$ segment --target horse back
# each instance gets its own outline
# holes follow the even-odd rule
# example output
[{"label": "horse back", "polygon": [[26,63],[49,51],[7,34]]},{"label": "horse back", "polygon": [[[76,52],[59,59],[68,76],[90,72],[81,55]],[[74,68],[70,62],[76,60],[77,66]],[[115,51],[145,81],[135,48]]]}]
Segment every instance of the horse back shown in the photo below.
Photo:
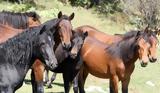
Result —
[{"label": "horse back", "polygon": [[89,35],[90,36],[95,38],[102,42],[107,44],[111,44],[122,39],[123,38],[117,35],[110,35],[100,31],[93,27],[91,26],[85,25],[77,28],[76,27],[76,31],[79,32],[86,32],[87,31]]},{"label": "horse back", "polygon": [[20,33],[24,31],[21,29],[17,29],[10,27],[9,26],[0,24],[0,43],[4,42],[10,38],[11,38]]}]

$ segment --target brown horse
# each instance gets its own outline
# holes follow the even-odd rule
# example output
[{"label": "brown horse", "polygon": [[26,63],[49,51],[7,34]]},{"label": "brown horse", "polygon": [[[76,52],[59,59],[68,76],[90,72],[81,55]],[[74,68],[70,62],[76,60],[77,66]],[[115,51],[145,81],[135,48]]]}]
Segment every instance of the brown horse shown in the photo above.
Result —
[{"label": "brown horse", "polygon": [[[118,41],[122,40],[123,36],[123,34],[115,35],[110,35],[102,32],[93,27],[86,25],[82,26],[81,26],[75,29],[77,30],[74,31],[82,32],[80,31],[85,32],[87,31],[89,35],[89,36],[93,37],[102,42],[107,44],[111,44]],[[156,33],[148,29],[148,27],[146,27],[144,31],[149,31],[151,34],[149,38],[150,38],[151,47],[150,48],[149,57],[151,62],[155,62],[157,60],[156,51],[157,47],[156,47],[158,43],[158,38],[157,40],[156,34],[159,34],[157,33]],[[137,32],[138,31],[132,31],[136,36]],[[158,32],[158,30],[155,31]]]},{"label": "brown horse", "polygon": [[86,78],[89,72],[90,73],[96,77],[110,79],[110,92],[113,93],[118,93],[118,82],[121,81],[122,83],[122,92],[124,93],[128,93],[128,86],[132,72],[134,71],[135,63],[138,58],[141,60],[142,60],[141,65],[141,66],[145,67],[146,66],[149,59],[148,57],[150,44],[149,38],[149,34],[145,32],[142,32],[138,31],[137,35],[136,35],[132,33],[128,34],[124,34],[123,39],[110,45],[106,45],[105,43],[100,42],[94,38],[90,37],[86,38],[82,47],[81,51],[81,55],[83,59],[84,63],[84,69],[82,69],[83,71],[82,70],[83,73],[80,72],[79,83],[80,93],[84,93],[84,85]]},{"label": "brown horse", "polygon": [[[11,38],[20,33],[24,31],[21,29],[15,29],[11,27],[9,27],[5,25],[0,24],[0,43],[7,41],[10,37]],[[5,31],[5,32],[4,33],[4,31]]]},{"label": "brown horse", "polygon": [[8,26],[19,29],[25,29],[29,27],[33,27],[39,25],[40,23],[39,17],[40,18],[38,14],[34,12],[30,12],[20,13],[17,12],[17,13],[7,11],[3,11],[1,12],[0,13],[0,24],[8,25]]}]

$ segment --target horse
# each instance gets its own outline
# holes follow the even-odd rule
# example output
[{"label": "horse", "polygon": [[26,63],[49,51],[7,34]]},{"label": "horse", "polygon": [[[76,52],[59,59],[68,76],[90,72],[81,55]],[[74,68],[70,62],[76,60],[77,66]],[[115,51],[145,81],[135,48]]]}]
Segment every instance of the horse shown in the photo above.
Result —
[{"label": "horse", "polygon": [[0,12],[0,24],[7,25],[14,28],[19,29],[25,29],[29,27],[33,27],[41,24],[40,20],[40,16],[35,12],[27,12],[23,13],[15,12],[4,11]]},{"label": "horse", "polygon": [[[85,32],[87,31],[89,36],[93,37],[104,43],[109,44],[111,44],[119,41],[123,39],[123,34],[120,34],[116,35],[118,34],[112,35],[110,35],[100,31],[93,27],[88,25],[86,25],[78,27],[74,30],[79,32],[83,31],[81,32]],[[149,31],[149,27],[147,27],[143,30],[142,31],[145,31],[151,33],[150,38],[149,36],[151,45],[149,52],[150,50],[149,56],[151,57],[149,57],[151,62],[155,62],[157,60],[156,51],[157,48],[156,47],[158,43],[158,40],[156,36],[158,33],[155,32],[159,30],[157,30],[154,32],[150,30]],[[139,31],[141,30],[131,30],[134,35],[136,35],[138,31]]]},{"label": "horse", "polygon": [[[45,25],[48,30],[50,30],[55,29],[57,33],[54,34],[55,46],[53,47],[54,51],[55,51],[59,44],[62,44],[63,48],[67,50],[71,47],[72,30],[72,26],[71,21],[74,17],[74,13],[73,13],[69,16],[61,14],[63,13],[61,12],[58,13],[58,18],[50,20],[44,23],[43,25]],[[31,77],[32,89],[33,93],[44,93],[43,84],[43,73],[45,69],[45,67],[40,60],[37,59],[35,63],[36,64],[33,64],[32,68]]]},{"label": "horse", "polygon": [[[95,76],[101,78],[109,79],[110,81],[110,93],[118,93],[118,82],[121,81],[122,85],[122,93],[128,93],[128,87],[131,75],[134,70],[136,60],[138,59],[143,60],[140,62],[142,67],[146,67],[149,60],[148,56],[149,52],[149,48],[151,45],[149,40],[150,34],[146,32],[140,31],[138,31],[136,36],[134,33],[124,34],[123,39],[110,45],[103,43],[92,37],[88,38],[89,39],[86,38],[83,45],[81,49],[81,54],[83,61],[84,65],[79,74],[80,74],[78,78],[78,84],[80,93],[85,93],[84,88],[84,84],[87,77],[88,73],[90,73]],[[97,61],[98,59],[98,63]]]},{"label": "horse", "polygon": [[53,49],[54,43],[53,35],[54,33],[45,29],[45,26],[38,26],[40,27],[36,27],[32,28],[26,30],[28,31],[24,31],[16,36],[12,38],[11,38],[5,42],[0,44],[0,59],[1,57],[0,66],[0,92],[3,93],[15,93],[16,90],[21,87],[26,74],[33,63],[37,58],[41,60],[44,64],[51,69],[54,69],[56,66],[57,61],[54,55]]},{"label": "horse", "polygon": [[[113,35],[107,34],[98,30],[95,28],[91,26],[87,25],[85,25],[75,28],[75,31],[78,32],[88,32],[88,36],[92,37],[98,40],[103,43],[108,44],[112,44],[121,40],[122,40],[124,35],[122,34],[117,34]],[[155,32],[149,30],[147,26],[144,31],[147,32],[149,31],[150,35],[151,34],[149,38],[150,38],[151,47],[149,49],[149,59],[151,63],[156,62],[157,59],[156,52],[157,47],[156,47],[158,43],[158,40],[156,36],[157,35],[159,30],[155,29],[157,31],[153,31]],[[51,83],[54,81],[56,77],[56,73],[53,73],[53,74],[50,81],[52,81],[52,82],[48,82],[48,86],[49,88],[51,87]],[[135,35],[136,35],[138,31],[132,30],[128,33],[127,34],[131,33]],[[77,86],[77,82],[75,80],[74,85]],[[76,90],[75,89],[79,89],[75,87],[74,86],[74,90],[75,91],[78,91]],[[76,93],[78,92],[75,92]]]},{"label": "horse", "polygon": [[[63,49],[62,45],[60,44],[57,48],[55,52],[55,55],[57,59],[59,65],[58,66],[55,70],[52,70],[52,72],[61,73],[63,74],[64,85],[65,93],[69,93],[69,90],[70,82],[72,82],[74,78],[77,74],[79,71],[82,64],[82,61],[80,56],[80,52],[79,52],[83,44],[83,42],[87,36],[88,34],[87,32],[83,33],[84,32],[77,32],[75,33],[74,34],[72,40],[72,47],[70,51],[72,51],[72,53],[69,53]],[[51,82],[53,81],[48,81]]]}]

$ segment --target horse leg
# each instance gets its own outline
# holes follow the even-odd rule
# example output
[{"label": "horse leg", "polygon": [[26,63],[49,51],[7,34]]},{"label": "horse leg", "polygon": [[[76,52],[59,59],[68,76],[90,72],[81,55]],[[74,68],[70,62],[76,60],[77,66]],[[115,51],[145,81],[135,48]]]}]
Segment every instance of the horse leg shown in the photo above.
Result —
[{"label": "horse leg", "polygon": [[45,86],[47,83],[48,81],[49,83],[49,71],[46,67],[45,71],[44,82]]},{"label": "horse leg", "polygon": [[79,92],[81,93],[85,93],[84,86],[86,79],[88,75],[88,70],[83,66],[80,70],[78,78],[78,82]]},{"label": "horse leg", "polygon": [[71,85],[70,82],[71,84],[69,76],[71,74],[66,73],[63,73],[63,77],[64,85],[65,93],[69,93]]},{"label": "horse leg", "polygon": [[51,85],[53,81],[54,81],[56,77],[56,73],[53,72],[52,76],[47,85],[48,88],[52,88],[52,85]]},{"label": "horse leg", "polygon": [[128,78],[122,81],[122,93],[128,93],[128,86],[130,81],[130,77],[128,77]]},{"label": "horse leg", "polygon": [[114,93],[113,89],[113,85],[111,84],[113,84],[110,78],[109,83],[110,93]]},{"label": "horse leg", "polygon": [[74,93],[78,93],[78,80],[79,72],[74,79],[73,82],[73,89]]},{"label": "horse leg", "polygon": [[43,79],[40,83],[40,80],[39,82],[35,80],[36,78],[35,77],[35,73],[33,69],[31,73],[31,77],[32,89],[32,93],[44,93],[43,84]]},{"label": "horse leg", "polygon": [[33,89],[33,93],[44,93],[43,82],[43,75],[45,67],[44,66],[39,60],[35,60],[37,61],[33,64],[32,69],[33,67],[31,75],[31,79],[33,86],[32,84],[33,88],[32,91]]},{"label": "horse leg", "polygon": [[110,93],[118,93],[118,84],[119,80],[117,75],[113,75],[110,80]]},{"label": "horse leg", "polygon": [[32,89],[32,93],[37,93],[36,89],[37,85],[35,81],[35,77],[33,69],[32,68],[31,75],[31,79]]}]

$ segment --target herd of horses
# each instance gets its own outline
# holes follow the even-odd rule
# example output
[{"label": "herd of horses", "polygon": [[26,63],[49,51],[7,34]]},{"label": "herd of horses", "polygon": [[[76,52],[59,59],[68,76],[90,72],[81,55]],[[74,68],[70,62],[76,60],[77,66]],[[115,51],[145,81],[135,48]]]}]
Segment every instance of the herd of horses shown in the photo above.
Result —
[{"label": "herd of horses", "polygon": [[[74,12],[69,16],[62,14],[62,12],[59,12],[57,18],[52,19],[43,23],[43,25],[40,21],[40,16],[34,12],[18,13],[10,12],[6,11],[2,11],[0,14],[0,93],[13,93],[22,86],[25,77],[29,69],[31,69],[31,75],[32,93],[44,93],[44,83],[46,83],[49,88],[56,77],[56,73],[62,73],[63,75],[65,93],[69,93],[70,88],[73,82],[73,87],[74,93],[85,93],[84,87],[85,81],[89,73],[97,77],[102,78],[109,79],[110,93],[118,93],[118,84],[121,80],[122,88],[122,93],[128,93],[128,87],[131,77],[132,72],[133,72],[135,67],[135,63],[137,59],[141,60],[140,63],[142,67],[146,67],[149,61],[153,63],[157,61],[157,57],[156,54],[158,41],[157,36],[160,32],[159,29],[152,30],[147,27],[142,30],[135,30],[129,31],[124,34],[118,34],[112,35],[104,33],[89,25],[84,25],[73,29],[71,21],[74,17]],[[48,71],[52,71],[54,73],[49,81],[48,75]],[[43,77],[46,69],[45,78],[45,82]]]}]

